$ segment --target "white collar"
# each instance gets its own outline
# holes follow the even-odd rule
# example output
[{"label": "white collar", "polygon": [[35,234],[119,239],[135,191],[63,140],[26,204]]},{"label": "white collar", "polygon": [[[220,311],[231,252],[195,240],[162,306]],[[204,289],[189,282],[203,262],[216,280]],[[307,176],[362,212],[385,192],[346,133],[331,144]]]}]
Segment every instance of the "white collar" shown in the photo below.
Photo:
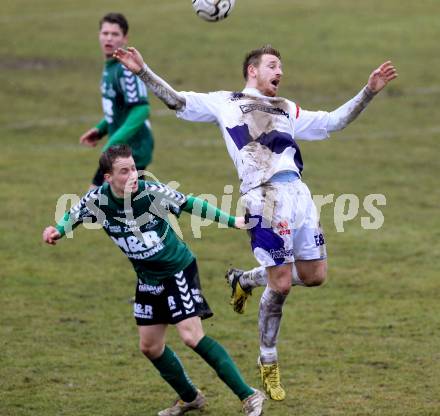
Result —
[{"label": "white collar", "polygon": [[262,97],[269,98],[261,93],[258,89],[251,87],[247,87],[242,90],[242,93],[254,96],[258,96]]}]

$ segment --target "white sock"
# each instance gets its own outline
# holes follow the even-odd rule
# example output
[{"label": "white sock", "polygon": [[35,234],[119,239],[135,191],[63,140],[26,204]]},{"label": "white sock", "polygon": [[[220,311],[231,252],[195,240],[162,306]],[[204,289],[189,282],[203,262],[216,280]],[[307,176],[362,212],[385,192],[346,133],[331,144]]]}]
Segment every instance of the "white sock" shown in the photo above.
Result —
[{"label": "white sock", "polygon": [[267,286],[267,273],[266,269],[262,266],[244,272],[240,279],[240,284],[244,290],[249,288],[253,289],[260,286]]},{"label": "white sock", "polygon": [[[267,271],[265,267],[261,266],[244,272],[239,281],[243,289],[253,289],[257,287],[267,287]],[[301,286],[305,286],[304,282],[299,278],[297,270],[295,264],[292,264],[292,287],[297,285]]]},{"label": "white sock", "polygon": [[260,301],[259,318],[260,350],[260,358],[261,362],[267,364],[277,362],[277,352],[276,347],[281,321],[283,305],[288,295],[283,295],[275,291],[268,287],[267,286],[263,293]]}]

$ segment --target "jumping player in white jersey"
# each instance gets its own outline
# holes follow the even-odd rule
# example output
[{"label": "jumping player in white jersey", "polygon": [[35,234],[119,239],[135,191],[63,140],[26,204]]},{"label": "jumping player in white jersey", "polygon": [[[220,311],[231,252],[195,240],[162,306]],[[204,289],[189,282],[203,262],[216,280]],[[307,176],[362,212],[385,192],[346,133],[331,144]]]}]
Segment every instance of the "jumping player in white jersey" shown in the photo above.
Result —
[{"label": "jumping player in white jersey", "polygon": [[[365,87],[353,98],[332,112],[304,110],[292,101],[276,96],[283,74],[280,53],[269,44],[246,55],[243,65],[245,88],[240,92],[219,91],[207,94],[191,92],[177,92],[149,68],[138,51],[134,48],[118,49],[114,56],[142,79],[150,90],[181,118],[190,121],[216,123],[220,128],[228,151],[236,167],[241,184],[240,189],[249,224],[252,250],[261,267],[254,274],[267,284],[260,301],[259,317],[260,353],[258,361],[262,382],[266,391],[273,400],[283,400],[286,394],[281,384],[276,348],[282,313],[282,308],[292,285],[320,286],[326,278],[327,268],[325,241],[309,189],[301,180],[303,161],[296,140],[321,140],[329,137],[329,133],[343,129],[358,116],[378,92],[397,76],[396,68],[388,60],[372,72]],[[233,290],[234,309],[238,312],[243,312],[247,297],[254,286],[250,275],[231,270],[227,275]]]}]

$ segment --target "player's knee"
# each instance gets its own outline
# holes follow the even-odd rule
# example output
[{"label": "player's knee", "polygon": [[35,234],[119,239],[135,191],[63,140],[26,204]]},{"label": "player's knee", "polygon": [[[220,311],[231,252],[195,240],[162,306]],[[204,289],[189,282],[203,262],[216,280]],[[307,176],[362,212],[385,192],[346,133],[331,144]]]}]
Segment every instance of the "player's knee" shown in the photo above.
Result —
[{"label": "player's knee", "polygon": [[270,282],[270,287],[275,291],[280,294],[284,296],[288,295],[291,289],[291,283],[292,279],[291,272],[292,271],[285,270],[281,271],[277,271],[277,273],[271,275]]},{"label": "player's knee", "polygon": [[199,342],[204,336],[204,333],[200,318],[198,317],[193,317],[180,322],[178,323],[177,328],[179,335],[181,339],[185,345],[191,348],[195,348]]},{"label": "player's knee", "polygon": [[150,343],[141,340],[139,344],[140,351],[141,351],[143,355],[150,359],[155,359],[161,356],[163,349],[164,346],[162,344]]},{"label": "player's knee", "polygon": [[289,281],[279,281],[271,282],[270,284],[270,288],[280,295],[287,296],[289,293],[291,289],[291,280]]},{"label": "player's knee", "polygon": [[203,330],[201,326],[187,325],[189,326],[180,327],[179,330],[179,334],[181,339],[185,345],[193,349],[197,346],[201,339],[203,338],[204,334]]},{"label": "player's knee", "polygon": [[325,281],[327,276],[327,272],[326,268],[317,268],[317,269],[309,271],[304,277],[302,275],[301,278],[305,285],[309,287],[318,286],[322,285]]},{"label": "player's knee", "polygon": [[182,334],[181,338],[184,344],[188,347],[192,348],[192,349],[196,347],[198,343],[193,334],[189,333],[187,333],[183,335]]},{"label": "player's knee", "polygon": [[181,339],[186,346],[191,348],[194,349],[198,344],[203,337],[203,333],[199,333],[199,331],[194,331],[188,330],[190,331],[185,331],[180,333],[180,335]]},{"label": "player's knee", "polygon": [[291,289],[291,281],[283,281],[278,284],[276,288],[276,292],[284,296],[287,296],[289,293]]}]

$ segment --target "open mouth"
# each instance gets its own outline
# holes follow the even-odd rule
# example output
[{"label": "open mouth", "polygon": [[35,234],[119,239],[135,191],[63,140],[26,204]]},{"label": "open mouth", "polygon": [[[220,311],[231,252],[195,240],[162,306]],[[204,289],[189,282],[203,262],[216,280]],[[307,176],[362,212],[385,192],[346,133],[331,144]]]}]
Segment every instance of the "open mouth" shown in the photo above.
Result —
[{"label": "open mouth", "polygon": [[275,80],[271,80],[271,84],[276,87],[278,87],[280,82],[280,80],[278,79],[273,79]]},{"label": "open mouth", "polygon": [[138,184],[137,180],[136,182],[127,182],[126,186],[125,187],[126,191],[132,191],[137,188]]}]

